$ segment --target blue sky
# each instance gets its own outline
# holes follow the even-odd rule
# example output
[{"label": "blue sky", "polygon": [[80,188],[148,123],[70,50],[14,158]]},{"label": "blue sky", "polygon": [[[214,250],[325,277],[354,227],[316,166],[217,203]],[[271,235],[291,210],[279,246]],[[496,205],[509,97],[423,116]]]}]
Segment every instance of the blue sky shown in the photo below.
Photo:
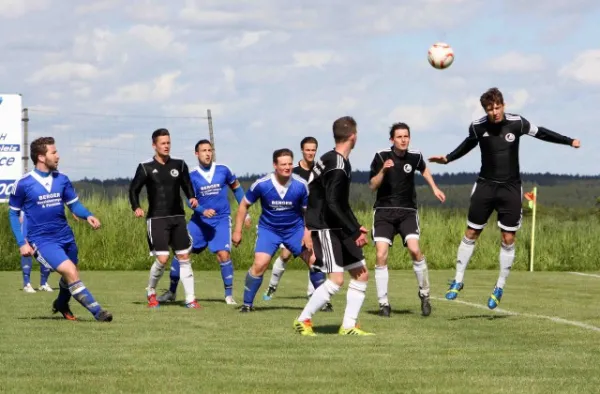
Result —
[{"label": "blue sky", "polygon": [[[504,92],[508,111],[519,113],[534,123],[582,140],[582,148],[577,150],[524,137],[521,147],[521,171],[572,174],[598,174],[597,159],[600,140],[595,134],[597,105],[600,101],[600,26],[600,3],[592,0],[551,0],[536,2],[465,0],[376,0],[369,3],[353,0],[283,2],[276,0],[235,1],[81,0],[0,1],[1,42],[0,93],[20,92],[30,112],[30,136],[55,135],[62,158],[61,170],[75,180],[85,176],[103,178],[132,176],[137,163],[151,156],[150,133],[158,127],[168,127],[173,135],[173,154],[196,166],[192,147],[197,140],[208,136],[206,109],[212,109],[218,161],[229,165],[237,174],[269,172],[272,150],[289,146],[299,155],[299,141],[308,134],[319,138],[321,152],[332,148],[331,123],[340,116],[353,115],[359,123],[359,142],[350,159],[355,169],[368,169],[374,153],[388,145],[387,130],[394,121],[407,121],[413,128],[412,146],[428,156],[448,153],[465,138],[470,121],[482,114],[477,98],[486,89],[495,85]],[[441,71],[431,68],[426,60],[428,46],[437,41],[445,41],[454,48],[456,59],[451,68]],[[449,166],[431,165],[432,173],[478,171],[480,162],[478,149]]]}]

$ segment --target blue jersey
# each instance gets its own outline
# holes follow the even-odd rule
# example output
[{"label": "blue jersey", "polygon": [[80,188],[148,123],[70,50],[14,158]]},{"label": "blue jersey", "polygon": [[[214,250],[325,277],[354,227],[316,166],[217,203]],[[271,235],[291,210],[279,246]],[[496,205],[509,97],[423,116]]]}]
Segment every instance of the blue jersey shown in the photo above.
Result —
[{"label": "blue jersey", "polygon": [[213,163],[208,171],[199,165],[190,173],[190,176],[195,194],[198,200],[199,205],[206,209],[215,209],[216,215],[209,219],[203,216],[202,213],[195,211],[192,218],[204,221],[218,221],[230,215],[230,206],[228,198],[228,188],[237,181],[237,178],[227,166],[220,164]]},{"label": "blue jersey", "polygon": [[64,204],[69,205],[78,201],[78,197],[68,177],[56,171],[45,177],[33,171],[26,174],[17,182],[9,199],[9,208],[16,211],[24,211],[25,216],[27,240],[31,243],[42,244],[49,241],[57,241],[68,242],[74,240],[74,235],[67,221],[65,214]]},{"label": "blue jersey", "polygon": [[258,225],[277,231],[284,231],[292,229],[298,226],[304,226],[304,214],[308,201],[308,186],[305,180],[293,173],[286,185],[281,185],[276,179],[275,174],[271,174],[255,181],[246,193],[245,198],[250,203],[254,203],[260,199],[262,211]]}]

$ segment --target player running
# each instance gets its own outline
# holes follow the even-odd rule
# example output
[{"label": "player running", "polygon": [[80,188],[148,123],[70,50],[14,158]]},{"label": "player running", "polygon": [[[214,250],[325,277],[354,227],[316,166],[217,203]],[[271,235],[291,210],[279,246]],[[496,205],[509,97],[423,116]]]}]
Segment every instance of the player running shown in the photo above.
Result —
[{"label": "player running", "polygon": [[[31,286],[30,279],[33,261],[31,256],[21,256],[20,260],[23,279],[23,291],[27,293],[36,293],[36,290]],[[51,271],[44,265],[40,263],[40,287],[37,289],[40,291],[53,292],[52,287],[47,282]],[[20,219],[21,224],[20,226],[24,239],[27,239],[27,222],[23,210],[21,210]]]},{"label": "player running", "polygon": [[316,260],[314,265],[328,273],[328,279],[316,289],[298,318],[294,323],[295,330],[303,335],[315,335],[312,326],[312,316],[328,302],[340,289],[344,281],[344,272],[348,271],[352,277],[347,292],[347,303],[342,325],[339,331],[339,335],[374,335],[361,330],[356,323],[365,297],[368,279],[368,272],[362,249],[367,243],[367,229],[359,224],[350,206],[349,199],[349,192],[351,180],[351,165],[348,158],[357,141],[357,123],[352,117],[342,117],[333,122],[333,134],[335,142],[335,149],[325,153],[315,165],[310,178],[308,206],[306,217],[306,225],[311,234]]},{"label": "player running", "polygon": [[136,217],[144,217],[144,212],[140,206],[139,195],[143,187],[146,187],[149,205],[147,216],[147,238],[151,256],[155,256],[156,259],[151,268],[147,290],[148,308],[154,308],[159,307],[155,288],[164,273],[166,263],[168,262],[171,248],[179,261],[181,277],[185,293],[186,308],[201,308],[195,298],[194,285],[194,277],[189,255],[192,245],[186,226],[185,213],[180,194],[182,189],[192,208],[196,208],[198,203],[195,197],[188,168],[185,161],[170,156],[171,141],[168,129],[161,128],[154,131],[152,135],[152,144],[155,154],[153,158],[138,165],[135,175],[130,184],[129,191],[130,203]]},{"label": "player running", "polygon": [[[200,253],[208,247],[209,251],[215,254],[220,265],[221,274],[225,290],[225,300],[227,304],[233,305],[237,304],[233,298],[233,287],[234,269],[231,259],[231,227],[230,206],[227,193],[227,188],[231,189],[239,205],[244,195],[244,190],[230,168],[222,164],[213,163],[213,147],[209,140],[203,139],[195,144],[195,154],[198,159],[199,165],[190,174],[192,184],[199,203],[186,227],[193,241],[192,253]],[[171,264],[170,277],[170,289],[156,299],[160,302],[176,301],[176,290],[180,279],[179,262],[175,256]],[[246,215],[246,226],[250,226],[250,216]]]},{"label": "player running", "polygon": [[[53,137],[42,137],[33,141],[30,146],[30,155],[35,167],[33,171],[26,174],[17,182],[9,199],[9,218],[12,230],[20,249],[20,254],[25,257],[34,256],[39,263],[61,275],[59,283],[60,290],[57,298],[53,303],[53,313],[60,312],[66,320],[76,320],[69,306],[71,295],[93,315],[96,320],[110,322],[113,318],[112,314],[101,307],[80,279],[78,267],[78,250],[73,232],[66,219],[64,205],[67,205],[74,214],[88,222],[93,229],[98,229],[101,224],[81,203],[68,177],[58,171],[59,156]],[[19,217],[21,211],[24,211],[27,228],[27,238],[24,237],[20,224]]]},{"label": "player running", "polygon": [[379,315],[389,317],[391,313],[391,308],[388,298],[388,269],[387,262],[389,249],[392,245],[395,235],[399,234],[413,261],[413,267],[419,287],[418,295],[421,301],[422,316],[429,316],[431,312],[431,307],[429,299],[430,291],[427,263],[419,245],[420,227],[414,178],[416,170],[420,172],[431,188],[434,194],[441,202],[445,202],[445,195],[436,185],[420,151],[409,148],[410,140],[410,129],[408,125],[400,122],[392,125],[389,134],[392,147],[376,153],[371,165],[369,187],[373,190],[378,190],[374,207],[374,219],[372,234],[376,249],[376,258],[375,277],[379,307]]},{"label": "player running", "polygon": [[447,300],[455,300],[462,289],[465,270],[473,253],[476,241],[487,223],[493,211],[497,212],[498,225],[501,231],[501,245],[499,257],[500,271],[499,277],[488,301],[488,308],[495,309],[501,301],[504,287],[515,257],[515,242],[516,232],[521,228],[522,212],[522,190],[519,160],[519,141],[522,136],[528,135],[547,142],[569,145],[575,148],[580,148],[580,141],[562,135],[543,127],[538,127],[519,115],[515,114],[505,113],[505,106],[502,93],[496,88],[491,88],[480,96],[480,103],[487,115],[470,123],[467,138],[453,151],[447,155],[430,157],[428,161],[442,164],[446,164],[461,158],[479,144],[481,153],[481,167],[478,178],[473,187],[471,194],[465,234],[458,248],[455,278],[446,294]]},{"label": "player running", "polygon": [[292,173],[293,161],[293,152],[288,149],[278,149],[273,154],[273,162],[274,172],[255,181],[246,193],[238,209],[232,241],[236,247],[240,245],[242,240],[242,223],[249,207],[256,202],[260,200],[262,210],[258,223],[254,263],[246,274],[244,298],[240,312],[249,312],[254,311],[253,303],[256,294],[259,290],[263,280],[263,276],[273,256],[282,244],[296,257],[304,253],[308,255],[302,258],[307,262],[312,252],[310,236],[305,230],[304,217],[308,196],[308,189],[306,181],[297,175]]},{"label": "player running", "polygon": [[[313,137],[308,136],[302,139],[300,145],[303,157],[293,169],[292,172],[308,182],[311,171],[314,165],[314,160],[318,147],[318,141]],[[263,296],[263,300],[270,300],[277,289],[279,282],[285,271],[287,264],[292,257],[292,253],[282,245],[280,255],[276,260],[273,265],[271,277],[268,289]],[[315,286],[317,287],[325,281],[326,277],[324,273],[318,270],[313,270],[309,261],[305,261],[309,269],[309,277],[307,291],[307,296],[310,297],[315,290]],[[333,311],[333,306],[329,302],[323,307],[323,311]]]}]

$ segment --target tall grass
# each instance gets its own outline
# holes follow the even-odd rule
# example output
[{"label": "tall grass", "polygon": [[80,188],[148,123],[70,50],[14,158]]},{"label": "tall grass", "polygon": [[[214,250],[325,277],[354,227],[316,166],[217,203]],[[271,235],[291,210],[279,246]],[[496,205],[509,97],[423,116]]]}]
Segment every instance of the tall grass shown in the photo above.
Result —
[{"label": "tall grass", "polygon": [[[83,221],[76,221],[68,217],[77,238],[81,268],[88,270],[147,270],[152,261],[148,253],[145,219],[134,217],[126,198],[105,199],[100,195],[85,198],[84,204],[102,221],[102,229],[94,231]],[[542,209],[538,212],[535,251],[535,270],[600,270],[600,220],[594,210]],[[466,223],[466,209],[420,208],[421,246],[431,269],[443,269],[454,268],[457,247],[463,235]],[[498,257],[500,246],[500,234],[493,216],[478,242],[469,267],[477,269],[497,269]],[[0,270],[15,270],[20,268],[18,250],[9,226],[6,205],[0,205]],[[530,248],[531,219],[526,210],[522,228],[518,234],[514,269],[521,270],[528,269]],[[252,263],[255,229],[254,225],[245,231],[242,245],[231,252],[236,269],[246,269]],[[411,269],[412,263],[400,240],[397,238],[390,253],[389,266],[393,269]],[[200,270],[210,270],[219,268],[215,258],[209,251],[194,257],[194,268]],[[370,229],[372,225],[372,213],[369,209],[356,212],[360,222]],[[373,242],[364,248],[368,264],[372,267],[375,260]],[[259,208],[257,204],[250,209],[255,225],[259,214]],[[298,261],[289,265],[289,268],[304,268],[303,264]]]}]

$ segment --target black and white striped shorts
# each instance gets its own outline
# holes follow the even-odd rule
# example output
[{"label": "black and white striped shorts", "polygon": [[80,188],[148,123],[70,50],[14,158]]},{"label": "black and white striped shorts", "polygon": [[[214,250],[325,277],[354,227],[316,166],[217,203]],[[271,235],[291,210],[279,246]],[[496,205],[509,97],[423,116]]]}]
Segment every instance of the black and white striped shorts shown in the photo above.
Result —
[{"label": "black and white striped shorts", "polygon": [[312,230],[311,233],[313,244],[313,248],[316,260],[314,266],[326,273],[339,273],[361,267],[366,265],[364,255],[362,249],[356,245],[354,240],[346,236],[339,230],[332,230],[327,229],[323,230]]}]

